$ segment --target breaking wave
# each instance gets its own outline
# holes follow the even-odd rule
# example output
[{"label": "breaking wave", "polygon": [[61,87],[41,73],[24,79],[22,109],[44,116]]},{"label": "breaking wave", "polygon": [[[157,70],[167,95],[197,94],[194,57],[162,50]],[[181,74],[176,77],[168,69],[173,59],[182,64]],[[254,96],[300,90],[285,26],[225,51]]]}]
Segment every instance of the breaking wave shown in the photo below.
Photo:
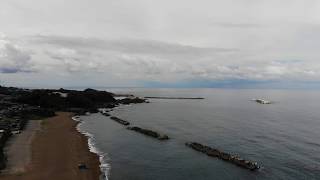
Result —
[{"label": "breaking wave", "polygon": [[73,120],[79,122],[79,123],[76,128],[78,132],[79,132],[88,138],[88,145],[90,152],[97,154],[99,157],[100,165],[100,169],[102,173],[102,175],[101,179],[106,180],[108,180],[108,175],[111,168],[110,164],[108,162],[108,158],[107,153],[105,153],[101,151],[97,148],[94,136],[92,134],[81,129],[80,127],[83,122],[78,116],[74,116],[76,117],[72,117]]}]

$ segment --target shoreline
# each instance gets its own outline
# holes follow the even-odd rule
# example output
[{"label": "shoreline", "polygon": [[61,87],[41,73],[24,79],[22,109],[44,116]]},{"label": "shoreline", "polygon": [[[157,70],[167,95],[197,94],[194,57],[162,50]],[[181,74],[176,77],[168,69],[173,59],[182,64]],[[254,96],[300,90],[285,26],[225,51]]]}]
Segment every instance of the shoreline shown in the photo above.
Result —
[{"label": "shoreline", "polygon": [[[57,116],[41,120],[41,129],[35,132],[34,136],[30,145],[31,153],[31,160],[25,168],[24,172],[12,174],[1,174],[0,177],[3,180],[35,180],[39,179],[53,180],[57,179],[80,180],[99,180],[101,176],[99,156],[96,154],[90,151],[89,142],[89,138],[77,130],[78,123],[72,119],[73,113],[61,112],[56,112]],[[79,164],[86,164],[87,169],[80,170],[78,167]]]},{"label": "shoreline", "polygon": [[83,122],[83,120],[81,120],[81,116],[72,116],[72,120],[76,122],[77,122],[76,129],[78,132],[87,138],[87,143],[89,151],[97,155],[99,159],[100,165],[99,165],[101,173],[100,178],[100,180],[108,180],[108,175],[110,168],[110,164],[107,163],[105,157],[106,159],[106,153],[104,153],[97,148],[99,147],[96,147],[94,137],[91,133],[87,132],[88,131],[81,130],[80,126]]}]

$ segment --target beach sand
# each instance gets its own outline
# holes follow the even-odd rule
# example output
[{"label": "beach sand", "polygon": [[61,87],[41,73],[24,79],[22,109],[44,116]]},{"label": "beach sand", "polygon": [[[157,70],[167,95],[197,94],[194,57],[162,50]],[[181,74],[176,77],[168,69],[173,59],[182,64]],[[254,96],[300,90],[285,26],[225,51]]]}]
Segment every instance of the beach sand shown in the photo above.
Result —
[{"label": "beach sand", "polygon": [[4,150],[6,154],[8,161],[6,165],[6,169],[2,171],[2,173],[7,174],[19,174],[25,172],[26,169],[25,169],[28,164],[30,164],[31,158],[31,146],[32,140],[34,137],[37,131],[39,131],[41,127],[41,121],[39,120],[30,120],[26,125],[25,129],[19,134],[13,135],[10,139],[6,144]]},{"label": "beach sand", "polygon": [[[0,180],[98,180],[100,175],[99,160],[98,156],[96,154],[89,152],[89,150],[86,137],[78,132],[75,127],[76,127],[77,123],[71,119],[72,115],[71,113],[59,112],[57,116],[43,120],[41,124],[41,129],[35,132],[31,145],[31,159],[25,168],[18,168],[25,170],[11,174],[4,174],[0,175]],[[84,163],[89,168],[84,170],[78,170],[78,163]]]}]

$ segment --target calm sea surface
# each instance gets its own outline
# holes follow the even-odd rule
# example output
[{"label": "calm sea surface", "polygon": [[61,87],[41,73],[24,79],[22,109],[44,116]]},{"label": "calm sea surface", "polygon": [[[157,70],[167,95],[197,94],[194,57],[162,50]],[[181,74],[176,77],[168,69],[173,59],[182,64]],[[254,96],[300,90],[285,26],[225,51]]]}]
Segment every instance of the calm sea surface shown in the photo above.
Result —
[{"label": "calm sea surface", "polygon": [[[112,92],[121,93],[129,93],[139,96],[205,97],[205,100],[169,100],[151,99],[149,104],[141,104],[117,107],[111,114],[128,121],[134,125],[155,130],[169,135],[172,139],[162,142],[126,129],[121,125],[100,114],[80,117],[84,121],[79,127],[82,131],[86,131],[92,135],[91,143],[105,156],[104,160],[108,165],[108,179],[115,180],[208,180],[215,179],[219,180],[280,179],[286,180],[295,179],[320,179],[320,92],[316,91],[284,90],[241,90],[219,89],[137,89],[106,89]],[[257,161],[263,167],[259,171],[253,172],[215,158],[212,158],[188,148],[183,144],[188,141],[196,141],[228,152],[237,154],[246,159]],[[261,105],[249,100],[254,98],[263,98],[273,101],[275,104]]]}]

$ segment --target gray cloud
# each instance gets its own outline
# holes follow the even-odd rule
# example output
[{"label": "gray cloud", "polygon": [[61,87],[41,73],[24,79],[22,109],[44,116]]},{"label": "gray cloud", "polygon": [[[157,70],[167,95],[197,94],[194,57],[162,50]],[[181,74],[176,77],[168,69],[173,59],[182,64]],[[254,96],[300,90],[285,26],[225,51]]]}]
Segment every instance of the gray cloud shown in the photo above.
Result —
[{"label": "gray cloud", "polygon": [[7,40],[0,39],[0,73],[9,73],[28,72],[32,72],[33,70],[32,68],[31,57],[29,53],[20,49],[9,41]]},{"label": "gray cloud", "polygon": [[44,54],[55,61],[55,69],[63,69],[67,72],[72,73],[108,73],[121,78],[129,79],[158,80],[162,79],[169,80],[181,80],[190,78],[205,78],[213,80],[234,79],[264,80],[285,79],[311,79],[316,78],[319,67],[318,63],[299,60],[284,59],[280,60],[268,59],[261,61],[239,49],[233,49],[202,47],[186,46],[178,44],[168,43],[156,41],[132,40],[112,40],[92,38],[71,37],[59,36],[35,36],[29,38],[31,42],[45,47]]},{"label": "gray cloud", "polygon": [[15,68],[11,68],[1,67],[0,70],[1,73],[14,73],[21,72],[21,69]]},{"label": "gray cloud", "polygon": [[62,46],[62,47],[81,48],[100,50],[107,51],[117,51],[129,53],[140,54],[138,53],[145,54],[170,55],[177,55],[194,56],[198,57],[217,53],[234,52],[238,50],[234,48],[218,48],[198,47],[187,45],[183,45],[175,43],[169,43],[158,41],[152,40],[130,39],[117,39],[119,40],[109,39],[107,40],[95,38],[68,37],[64,36],[46,36],[40,35],[36,36],[30,37],[30,40],[39,43]]},{"label": "gray cloud", "polygon": [[33,36],[28,38],[30,43],[39,45],[46,49],[42,53],[55,62],[50,66],[56,69],[63,69],[70,73],[82,72],[101,73],[112,73],[120,78],[135,79],[147,78],[156,79],[161,78],[177,79],[171,75],[178,74],[183,74],[187,73],[190,62],[211,57],[233,53],[238,51],[238,49],[197,47],[178,44],[147,40],[143,40],[123,39],[117,40],[90,38],[55,36]]}]

